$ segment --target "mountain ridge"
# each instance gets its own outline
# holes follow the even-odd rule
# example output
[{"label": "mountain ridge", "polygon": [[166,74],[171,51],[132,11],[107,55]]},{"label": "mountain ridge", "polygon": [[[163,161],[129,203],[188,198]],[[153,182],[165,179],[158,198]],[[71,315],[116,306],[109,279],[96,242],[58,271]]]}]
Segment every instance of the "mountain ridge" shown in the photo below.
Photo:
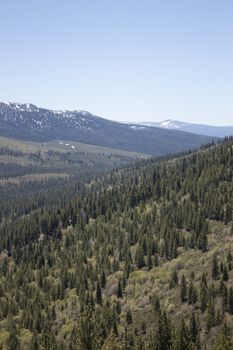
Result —
[{"label": "mountain ridge", "polygon": [[233,125],[225,126],[218,126],[205,124],[193,123],[185,122],[173,119],[167,119],[160,122],[140,122],[137,124],[145,126],[158,127],[163,129],[174,130],[178,130],[186,132],[190,132],[201,135],[206,135],[214,137],[224,137],[233,135]]},{"label": "mountain ridge", "polygon": [[197,148],[203,144],[212,142],[212,137],[196,135],[192,133],[188,133],[178,130],[167,130],[150,126],[139,125],[135,123],[125,124],[96,116],[86,111],[81,111],[77,110],[71,111],[52,110],[44,108],[40,108],[30,103],[9,103],[0,103],[0,136],[32,141],[46,142],[57,139],[83,142],[90,144],[103,146],[153,155],[160,156],[172,153],[178,153],[187,150]]}]

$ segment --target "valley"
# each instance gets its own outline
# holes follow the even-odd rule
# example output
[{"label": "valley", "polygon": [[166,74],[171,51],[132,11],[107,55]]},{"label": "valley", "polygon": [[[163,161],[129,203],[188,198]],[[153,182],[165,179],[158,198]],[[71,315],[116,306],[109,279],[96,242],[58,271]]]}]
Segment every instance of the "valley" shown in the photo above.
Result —
[{"label": "valley", "polygon": [[[192,349],[219,350],[221,345],[228,349],[232,349],[233,303],[233,272],[232,252],[233,244],[232,203],[233,183],[232,175],[233,159],[233,139],[229,138],[216,145],[208,145],[196,151],[162,158],[151,158],[135,155],[138,161],[106,172],[91,179],[88,183],[75,176],[45,179],[41,181],[27,181],[0,184],[1,199],[0,212],[0,251],[0,347],[13,342],[24,349],[85,349],[89,350],[152,349],[179,350]],[[25,153],[38,152],[38,147],[45,148],[40,152],[67,152],[61,140],[44,145],[22,143],[21,150]],[[16,141],[8,140],[8,146],[12,148]],[[86,147],[70,142],[64,142],[76,147]]]},{"label": "valley", "polygon": [[87,182],[94,174],[101,174],[114,168],[128,164],[136,160],[145,159],[149,157],[148,155],[105,147],[92,145],[71,141],[61,141],[57,140],[43,143],[19,140],[0,137],[0,181],[15,181],[40,180],[44,178],[75,176],[78,176],[80,180],[85,178]]}]

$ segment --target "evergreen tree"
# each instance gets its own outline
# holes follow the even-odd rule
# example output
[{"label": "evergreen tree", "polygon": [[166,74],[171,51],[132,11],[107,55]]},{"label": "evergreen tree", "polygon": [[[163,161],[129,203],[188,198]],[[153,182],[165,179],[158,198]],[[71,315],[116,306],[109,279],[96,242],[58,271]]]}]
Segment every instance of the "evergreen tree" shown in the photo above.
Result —
[{"label": "evergreen tree", "polygon": [[121,284],[120,280],[118,280],[117,295],[118,298],[122,298],[123,296]]},{"label": "evergreen tree", "polygon": [[228,272],[226,267],[224,264],[223,273],[223,279],[224,281],[228,281]]},{"label": "evergreen tree", "polygon": [[135,262],[138,268],[139,269],[144,267],[145,266],[144,251],[142,247],[140,246],[139,246],[136,252],[135,257]]},{"label": "evergreen tree", "polygon": [[83,311],[80,317],[79,318],[77,326],[77,338],[79,343],[77,344],[79,345],[78,350],[99,350],[101,349],[101,345],[100,334],[98,327],[99,325],[96,321],[92,310],[89,306],[83,310]]},{"label": "evergreen tree", "polygon": [[147,257],[146,262],[147,270],[150,271],[152,269],[153,265],[152,261],[151,254],[148,254]]},{"label": "evergreen tree", "polygon": [[129,325],[133,323],[133,319],[132,314],[130,310],[130,308],[126,313],[126,324]]},{"label": "evergreen tree", "polygon": [[150,349],[157,350],[170,350],[172,345],[171,338],[171,333],[170,326],[167,320],[166,314],[164,313],[160,316],[159,314],[155,314],[153,323],[149,333],[148,346],[148,350]]},{"label": "evergreen tree", "polygon": [[228,310],[231,315],[233,315],[233,288],[231,287],[229,288],[228,299]]},{"label": "evergreen tree", "polygon": [[171,289],[175,287],[178,283],[178,278],[176,270],[173,270],[172,275],[171,273],[171,277],[169,283],[169,288]]},{"label": "evergreen tree", "polygon": [[192,281],[189,283],[188,292],[188,303],[191,304],[195,304],[197,301],[197,293],[196,289],[193,284]]},{"label": "evergreen tree", "polygon": [[101,278],[101,288],[105,288],[106,284],[106,276],[104,271],[102,271]]},{"label": "evergreen tree", "polygon": [[215,309],[214,300],[213,298],[209,300],[207,308],[207,317],[206,326],[209,331],[213,326],[214,328],[216,321]]},{"label": "evergreen tree", "polygon": [[183,317],[181,321],[175,337],[173,349],[176,350],[182,350],[193,349],[193,345],[191,339],[190,333],[188,328],[184,321]]},{"label": "evergreen tree", "polygon": [[101,288],[98,280],[96,290],[96,300],[97,304],[102,305],[102,295]]},{"label": "evergreen tree", "polygon": [[190,327],[189,325],[190,330],[190,334],[192,342],[195,343],[197,342],[198,331],[198,327],[194,311],[193,310],[190,321]]},{"label": "evergreen tree", "polygon": [[203,283],[201,284],[200,295],[200,309],[202,313],[204,313],[207,307],[208,299],[208,291],[206,286],[205,283]]},{"label": "evergreen tree", "polygon": [[186,280],[184,275],[182,275],[181,280],[180,298],[182,303],[186,301],[187,288],[186,284]]},{"label": "evergreen tree", "polygon": [[215,280],[217,280],[219,276],[219,272],[218,263],[216,252],[213,256],[212,261],[212,278]]}]

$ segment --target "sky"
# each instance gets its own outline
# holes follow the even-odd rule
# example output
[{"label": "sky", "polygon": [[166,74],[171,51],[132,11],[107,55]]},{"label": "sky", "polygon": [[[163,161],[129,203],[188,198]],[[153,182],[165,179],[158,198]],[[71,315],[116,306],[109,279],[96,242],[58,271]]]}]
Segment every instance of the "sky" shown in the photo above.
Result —
[{"label": "sky", "polygon": [[161,121],[169,118],[192,122],[219,125],[233,125],[233,0],[76,0],[0,0],[0,101],[29,102],[41,107],[55,109],[86,110],[96,115],[120,121]]}]

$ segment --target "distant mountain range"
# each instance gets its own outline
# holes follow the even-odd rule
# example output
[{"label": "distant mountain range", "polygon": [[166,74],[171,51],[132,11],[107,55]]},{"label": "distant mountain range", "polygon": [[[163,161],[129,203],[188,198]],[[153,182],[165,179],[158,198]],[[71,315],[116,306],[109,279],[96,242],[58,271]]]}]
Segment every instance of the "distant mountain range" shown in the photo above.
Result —
[{"label": "distant mountain range", "polygon": [[214,137],[218,137],[222,138],[226,136],[230,136],[233,135],[233,126],[214,126],[202,124],[197,124],[184,122],[176,120],[169,119],[161,122],[145,122],[137,123],[140,125],[153,127],[157,127],[165,129],[174,130],[178,130],[186,132],[189,132],[201,135],[206,135]]},{"label": "distant mountain range", "polygon": [[[184,151],[184,150],[196,148],[203,144],[211,142],[213,138],[208,136],[203,136],[181,131],[176,128],[170,128],[176,130],[169,130],[169,128],[161,128],[161,125],[145,125],[120,123],[95,116],[88,112],[76,110],[74,111],[66,111],[52,110],[41,108],[31,104],[11,103],[0,103],[0,136],[26,140],[44,142],[54,140],[64,140],[77,141],[90,144],[103,146],[153,155],[162,155]],[[188,130],[194,132],[196,130]]]}]

